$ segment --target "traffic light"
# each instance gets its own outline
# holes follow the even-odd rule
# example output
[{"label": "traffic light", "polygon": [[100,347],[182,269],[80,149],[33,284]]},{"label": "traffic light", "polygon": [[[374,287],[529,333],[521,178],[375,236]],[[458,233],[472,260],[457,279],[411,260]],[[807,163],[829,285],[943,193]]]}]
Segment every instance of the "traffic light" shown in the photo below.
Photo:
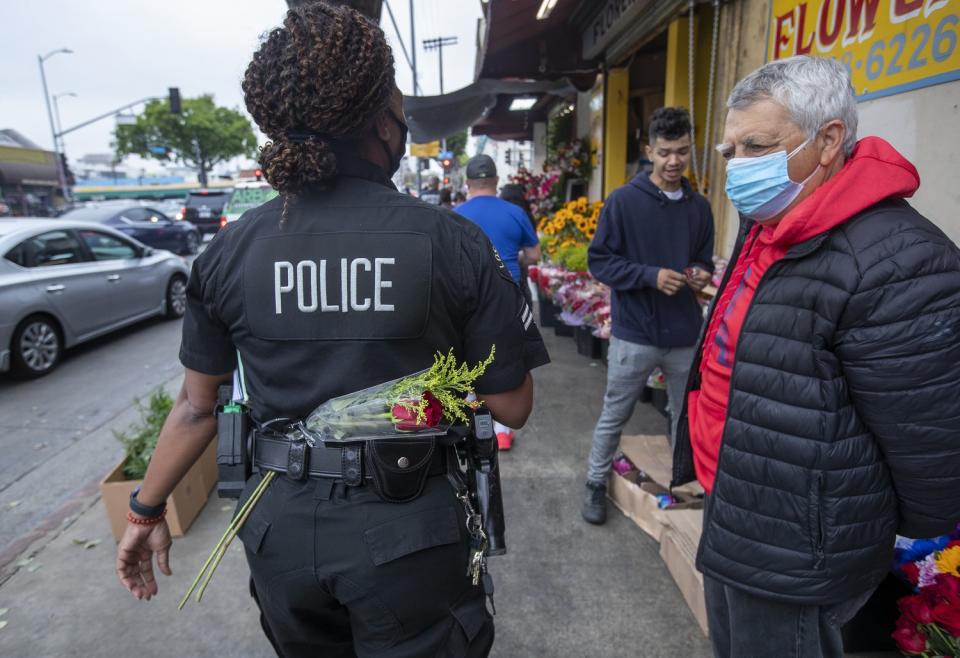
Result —
[{"label": "traffic light", "polygon": [[445,176],[443,180],[444,187],[445,186],[447,186],[451,184],[451,180],[450,176]]},{"label": "traffic light", "polygon": [[169,103],[171,114],[181,114],[181,100],[179,88],[173,87],[175,88],[169,88]]},{"label": "traffic light", "polygon": [[444,151],[439,154],[439,161],[444,171],[444,172],[448,172],[453,168],[454,162],[453,153],[448,151]]},{"label": "traffic light", "polygon": [[262,179],[262,170],[258,168],[258,169],[255,170],[255,177],[257,181],[261,181]]}]

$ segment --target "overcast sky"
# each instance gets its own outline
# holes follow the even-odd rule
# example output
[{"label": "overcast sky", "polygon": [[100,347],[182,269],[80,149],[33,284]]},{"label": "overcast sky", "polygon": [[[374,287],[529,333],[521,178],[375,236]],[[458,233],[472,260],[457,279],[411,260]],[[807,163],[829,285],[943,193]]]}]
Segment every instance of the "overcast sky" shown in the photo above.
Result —
[{"label": "overcast sky", "polygon": [[[54,55],[45,64],[50,95],[73,91],[79,96],[59,98],[61,118],[65,128],[140,98],[166,95],[168,87],[178,86],[186,97],[212,92],[218,104],[243,109],[240,79],[262,33],[281,22],[286,8],[285,0],[27,0],[1,0],[3,33],[0,43],[0,128],[14,128],[46,149],[52,146],[36,55],[67,47],[75,53]],[[428,96],[439,92],[437,53],[423,51],[422,39],[440,36],[458,36],[459,44],[444,50],[445,90],[449,92],[472,82],[476,49],[476,23],[481,14],[480,0],[414,0],[421,89]],[[73,161],[85,154],[109,152],[114,120],[106,119],[65,137],[67,155]],[[411,74],[385,6],[382,26],[394,48],[399,87],[406,93],[412,92]],[[410,47],[409,0],[389,0],[405,43]]]}]

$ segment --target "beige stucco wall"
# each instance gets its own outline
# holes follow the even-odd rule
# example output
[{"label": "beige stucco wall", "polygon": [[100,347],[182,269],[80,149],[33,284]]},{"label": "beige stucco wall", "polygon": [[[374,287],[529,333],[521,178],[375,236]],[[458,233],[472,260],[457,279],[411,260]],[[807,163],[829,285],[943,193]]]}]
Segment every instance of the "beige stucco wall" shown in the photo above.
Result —
[{"label": "beige stucco wall", "polygon": [[[859,103],[859,136],[876,135],[885,138],[917,166],[921,177],[921,189],[910,202],[956,242],[960,243],[960,80]],[[765,62],[770,0],[740,0],[725,5],[721,23],[721,47],[714,110],[720,118],[714,137],[720,140],[726,96],[738,80]],[[723,163],[717,157],[711,167],[712,186],[709,195],[717,226],[716,252],[729,257],[736,236],[738,219],[723,190],[725,180]]]},{"label": "beige stucco wall", "polygon": [[886,139],[917,167],[921,178],[921,187],[911,202],[917,209],[935,223],[955,242],[960,243],[960,80],[864,102],[859,105],[859,136],[877,135]]}]

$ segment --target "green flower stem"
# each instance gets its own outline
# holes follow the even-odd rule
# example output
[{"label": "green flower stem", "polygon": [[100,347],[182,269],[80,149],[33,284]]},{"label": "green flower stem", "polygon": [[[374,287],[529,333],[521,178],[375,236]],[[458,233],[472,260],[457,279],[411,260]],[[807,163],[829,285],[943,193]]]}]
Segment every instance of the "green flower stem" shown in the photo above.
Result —
[{"label": "green flower stem", "polygon": [[[224,542],[216,558],[208,571],[202,584],[196,594],[196,602],[200,603],[203,595],[222,559],[234,539],[252,511],[254,506],[261,496],[265,489],[258,486],[258,488],[251,497],[252,504],[244,507],[246,508],[238,518],[237,523],[233,524],[232,530],[229,529]],[[272,470],[263,480],[268,484],[275,474]]]},{"label": "green flower stem", "polygon": [[952,641],[946,636],[937,623],[922,625],[929,635],[936,636],[937,643],[935,641],[933,648],[939,651],[952,651],[956,649],[956,647]]},{"label": "green flower stem", "polygon": [[276,474],[271,470],[257,486],[248,500],[244,503],[236,517],[231,522],[197,575],[190,587],[178,606],[178,610],[182,610],[212,562],[216,561],[205,582],[209,582],[209,578],[222,558],[221,549],[226,541],[227,546],[233,537],[242,526],[253,507]]}]

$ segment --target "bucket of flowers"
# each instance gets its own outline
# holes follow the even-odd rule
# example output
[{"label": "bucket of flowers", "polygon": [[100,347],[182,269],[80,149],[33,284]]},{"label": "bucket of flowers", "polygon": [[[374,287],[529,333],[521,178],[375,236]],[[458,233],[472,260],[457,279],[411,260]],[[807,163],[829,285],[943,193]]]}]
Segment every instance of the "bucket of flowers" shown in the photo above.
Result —
[{"label": "bucket of flowers", "polygon": [[905,655],[929,658],[944,656],[960,656],[960,524],[952,534],[929,540],[914,540],[898,538],[896,549],[898,573],[914,587],[916,593],[900,599],[897,603],[901,613],[892,637]]},{"label": "bucket of flowers", "polygon": [[589,202],[586,197],[581,197],[575,200],[567,202],[553,214],[542,218],[538,224],[538,232],[545,238],[541,243],[542,248],[551,260],[556,260],[559,250],[582,244],[589,243],[594,237],[603,205],[602,201]]}]

